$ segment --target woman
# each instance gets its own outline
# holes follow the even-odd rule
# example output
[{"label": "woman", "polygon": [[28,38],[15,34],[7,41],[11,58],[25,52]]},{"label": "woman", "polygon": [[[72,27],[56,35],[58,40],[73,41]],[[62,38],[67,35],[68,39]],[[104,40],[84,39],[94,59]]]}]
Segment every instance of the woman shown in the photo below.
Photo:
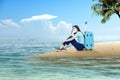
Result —
[{"label": "woman", "polygon": [[70,36],[63,42],[61,47],[56,49],[59,50],[66,50],[68,44],[69,45],[70,43],[79,51],[83,50],[85,48],[83,44],[84,44],[84,37],[80,29],[79,30],[79,26],[75,25],[73,27],[72,25],[71,35],[72,36]]}]

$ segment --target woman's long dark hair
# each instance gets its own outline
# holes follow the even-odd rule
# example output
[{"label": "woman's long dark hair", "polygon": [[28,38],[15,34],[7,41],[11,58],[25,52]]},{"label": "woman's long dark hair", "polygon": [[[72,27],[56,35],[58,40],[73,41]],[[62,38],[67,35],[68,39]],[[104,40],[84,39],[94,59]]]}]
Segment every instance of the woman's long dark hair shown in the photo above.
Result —
[{"label": "woman's long dark hair", "polygon": [[81,31],[78,25],[75,25],[71,27],[74,27],[78,30],[76,31],[80,31],[81,33]]}]

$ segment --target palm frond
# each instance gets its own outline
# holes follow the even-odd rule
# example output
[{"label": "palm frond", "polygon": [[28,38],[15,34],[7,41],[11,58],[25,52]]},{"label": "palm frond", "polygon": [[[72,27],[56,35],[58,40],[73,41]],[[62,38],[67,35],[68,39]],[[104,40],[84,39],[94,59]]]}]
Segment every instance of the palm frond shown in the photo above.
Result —
[{"label": "palm frond", "polygon": [[119,6],[115,8],[117,9],[116,10],[120,12],[120,6]]},{"label": "palm frond", "polygon": [[108,19],[109,20],[111,15],[115,13],[114,12],[113,10],[110,10],[106,12],[102,20],[101,19],[101,23],[105,23]]},{"label": "palm frond", "polygon": [[99,15],[97,16],[101,16],[104,18],[100,21],[103,23],[104,23],[108,20],[109,20],[111,15],[115,13],[116,14],[117,14],[120,19],[120,0],[94,0],[98,2],[99,3],[93,4],[94,5],[90,8],[92,8],[94,14]]},{"label": "palm frond", "polygon": [[95,4],[90,8],[92,9],[94,14],[99,15],[101,15],[102,9],[102,4]]}]

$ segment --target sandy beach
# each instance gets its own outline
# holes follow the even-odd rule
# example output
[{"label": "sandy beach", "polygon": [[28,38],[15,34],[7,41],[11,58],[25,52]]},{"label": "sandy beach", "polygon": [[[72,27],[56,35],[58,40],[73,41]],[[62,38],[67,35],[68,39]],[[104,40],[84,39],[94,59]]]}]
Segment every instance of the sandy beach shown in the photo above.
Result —
[{"label": "sandy beach", "polygon": [[62,51],[58,52],[52,51],[54,52],[49,52],[37,55],[35,55],[32,57],[39,58],[56,58],[71,57],[85,58],[92,57],[96,58],[99,57],[109,57],[116,56],[120,56],[120,41],[116,41],[112,42],[105,42],[95,43],[94,49],[93,50],[79,51],[75,51],[77,50],[73,47],[68,48],[67,51]]}]

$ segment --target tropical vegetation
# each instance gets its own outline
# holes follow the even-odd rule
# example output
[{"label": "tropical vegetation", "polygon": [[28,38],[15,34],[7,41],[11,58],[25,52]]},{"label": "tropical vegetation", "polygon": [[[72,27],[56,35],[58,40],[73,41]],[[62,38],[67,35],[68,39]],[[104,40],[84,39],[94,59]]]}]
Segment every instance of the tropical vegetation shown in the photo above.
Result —
[{"label": "tropical vegetation", "polygon": [[120,0],[93,0],[91,0],[95,2],[96,1],[96,3],[92,5],[92,9],[94,14],[101,16],[102,16],[102,20],[100,21],[103,23],[107,23],[105,22],[109,20],[111,15],[115,14],[118,15],[119,19],[120,17]]}]

